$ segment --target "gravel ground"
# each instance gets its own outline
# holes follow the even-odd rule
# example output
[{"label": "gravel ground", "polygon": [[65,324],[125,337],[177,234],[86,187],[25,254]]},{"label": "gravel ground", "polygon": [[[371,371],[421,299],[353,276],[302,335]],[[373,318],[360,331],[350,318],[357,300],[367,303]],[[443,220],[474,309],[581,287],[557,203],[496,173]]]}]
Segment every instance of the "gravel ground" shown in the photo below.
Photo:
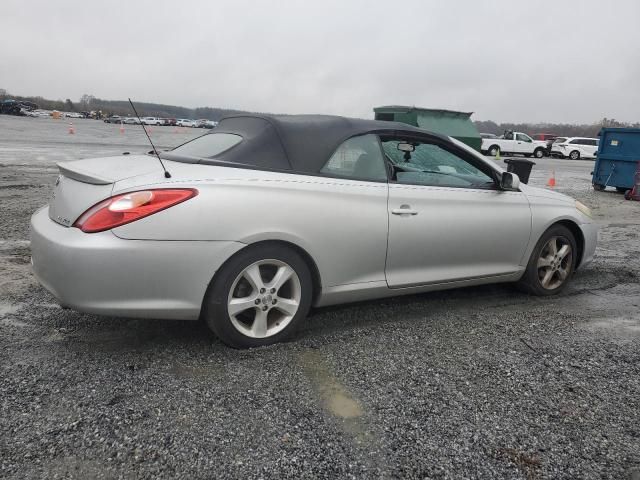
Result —
[{"label": "gravel ground", "polygon": [[[34,281],[29,268],[28,220],[31,213],[47,201],[56,174],[55,161],[147,149],[142,132],[131,125],[123,135],[116,127],[89,120],[76,120],[76,135],[68,135],[66,122],[1,116],[0,123],[0,478],[485,478],[640,478],[640,205],[612,192],[593,192],[589,174],[594,162],[541,159],[535,169],[530,183],[542,186],[554,169],[559,191],[568,193],[592,207],[602,227],[596,261],[579,272],[563,295],[544,299],[523,295],[504,285],[467,288],[313,311],[300,334],[290,343],[248,351],[234,351],[223,346],[198,322],[148,321],[97,317],[60,309],[51,296]],[[151,136],[161,146],[177,145],[201,132],[158,127]]]}]

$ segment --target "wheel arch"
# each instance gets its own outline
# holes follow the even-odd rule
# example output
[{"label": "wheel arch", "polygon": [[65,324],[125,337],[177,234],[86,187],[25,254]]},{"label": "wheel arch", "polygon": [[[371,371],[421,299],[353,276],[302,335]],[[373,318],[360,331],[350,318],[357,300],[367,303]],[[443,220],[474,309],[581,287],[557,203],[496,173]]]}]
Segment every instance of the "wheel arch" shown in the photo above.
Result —
[{"label": "wheel arch", "polygon": [[262,240],[247,244],[225,260],[216,271],[209,282],[202,300],[201,311],[201,317],[203,312],[206,299],[210,290],[217,280],[224,267],[238,255],[244,252],[248,249],[258,248],[265,245],[278,245],[283,246],[292,250],[299,254],[309,269],[312,280],[312,305],[314,305],[319,297],[322,289],[322,281],[319,269],[313,257],[302,247],[290,241],[284,240],[276,239],[274,240]]},{"label": "wheel arch", "polygon": [[575,238],[578,251],[576,265],[576,269],[580,266],[583,257],[585,245],[585,239],[583,233],[578,224],[572,221],[573,220],[564,219],[558,221],[554,223],[549,227],[556,225],[561,225],[569,229]]},{"label": "wheel arch", "polygon": [[[546,150],[546,148],[541,146],[538,146],[534,149],[533,154],[535,156],[536,156],[536,152],[541,151],[542,153],[542,155],[543,157]],[[539,158],[541,158],[540,156]]]}]

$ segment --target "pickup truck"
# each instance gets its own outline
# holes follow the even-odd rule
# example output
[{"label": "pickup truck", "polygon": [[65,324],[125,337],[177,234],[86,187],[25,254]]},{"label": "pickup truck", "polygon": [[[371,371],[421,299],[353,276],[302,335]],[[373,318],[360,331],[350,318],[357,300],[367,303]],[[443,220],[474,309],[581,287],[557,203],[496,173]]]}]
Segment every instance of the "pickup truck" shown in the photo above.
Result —
[{"label": "pickup truck", "polygon": [[155,117],[143,117],[140,122],[144,125],[151,125],[160,126],[164,124],[164,122],[161,118]]},{"label": "pickup truck", "polygon": [[547,143],[544,141],[533,140],[529,135],[521,132],[515,132],[507,131],[503,136],[496,138],[483,138],[481,148],[482,152],[489,155],[494,156],[498,154],[522,154],[528,157],[533,156],[537,158],[542,158],[547,152]]}]

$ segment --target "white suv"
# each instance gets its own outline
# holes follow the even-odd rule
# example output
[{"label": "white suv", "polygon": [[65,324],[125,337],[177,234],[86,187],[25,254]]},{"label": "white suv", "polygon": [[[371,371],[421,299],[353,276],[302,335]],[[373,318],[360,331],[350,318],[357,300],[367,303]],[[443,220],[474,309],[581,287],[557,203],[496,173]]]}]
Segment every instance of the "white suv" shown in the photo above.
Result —
[{"label": "white suv", "polygon": [[196,123],[194,120],[186,119],[178,119],[176,123],[177,126],[186,127],[196,127]]},{"label": "white suv", "polygon": [[140,122],[144,125],[152,125],[159,126],[164,124],[163,120],[157,117],[143,117]]},{"label": "white suv", "polygon": [[594,138],[575,137],[571,137],[559,142],[557,141],[552,144],[551,149],[551,155],[563,158],[568,157],[574,160],[582,158],[595,158],[598,147],[598,139]]}]

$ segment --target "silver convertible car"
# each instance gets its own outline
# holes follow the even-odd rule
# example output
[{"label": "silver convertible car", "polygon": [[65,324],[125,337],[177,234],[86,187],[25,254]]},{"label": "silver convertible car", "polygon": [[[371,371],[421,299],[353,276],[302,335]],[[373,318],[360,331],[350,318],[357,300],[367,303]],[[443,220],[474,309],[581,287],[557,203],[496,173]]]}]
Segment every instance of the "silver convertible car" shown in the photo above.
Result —
[{"label": "silver convertible car", "polygon": [[[223,119],[215,130],[167,152],[154,155],[126,155],[61,163],[51,202],[32,215],[32,266],[38,279],[63,305],[81,312],[117,316],[194,320],[202,318],[224,343],[234,347],[260,346],[290,338],[312,306],[323,306],[433,290],[500,282],[514,282],[533,295],[551,295],[563,290],[576,268],[592,261],[598,232],[588,208],[567,196],[521,184],[516,175],[504,171],[461,142],[400,123],[312,115],[290,116],[239,115]],[[160,157],[168,172],[165,177]]]}]

